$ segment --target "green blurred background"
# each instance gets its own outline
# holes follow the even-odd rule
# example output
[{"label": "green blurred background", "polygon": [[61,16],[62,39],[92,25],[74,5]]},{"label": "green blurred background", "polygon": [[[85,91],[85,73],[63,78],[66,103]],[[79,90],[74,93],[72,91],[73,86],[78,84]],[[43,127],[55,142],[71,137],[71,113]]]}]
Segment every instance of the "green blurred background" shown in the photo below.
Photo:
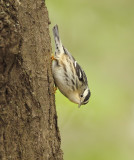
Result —
[{"label": "green blurred background", "polygon": [[46,2],[49,13],[50,21],[51,21],[50,30],[52,38],[53,52],[54,50],[54,42],[52,34],[52,27],[56,24],[58,24],[62,41],[65,47],[69,50],[86,72],[88,79],[90,89],[92,94],[89,103],[79,109],[77,105],[66,99],[58,90],[56,96],[56,104],[58,115],[58,121],[62,142],[61,140],[61,145],[64,152],[64,159],[67,160],[134,160],[134,0],[95,0],[47,0]]}]

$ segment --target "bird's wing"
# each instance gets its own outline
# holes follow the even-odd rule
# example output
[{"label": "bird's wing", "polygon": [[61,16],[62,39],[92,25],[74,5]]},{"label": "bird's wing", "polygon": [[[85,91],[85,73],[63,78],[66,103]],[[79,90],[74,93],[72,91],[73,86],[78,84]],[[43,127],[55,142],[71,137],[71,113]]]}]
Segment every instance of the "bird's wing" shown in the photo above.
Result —
[{"label": "bird's wing", "polygon": [[69,57],[74,63],[75,59],[74,58],[68,50],[63,46],[64,53],[69,56]]},{"label": "bird's wing", "polygon": [[85,73],[77,62],[76,60],[73,64],[77,75],[79,80],[83,82],[85,83],[83,84],[87,84],[87,79]]},{"label": "bird's wing", "polygon": [[78,79],[86,84],[87,83],[87,79],[85,73],[75,59],[67,49],[63,46],[64,53],[69,56],[69,57],[73,63],[74,68],[76,72]]}]

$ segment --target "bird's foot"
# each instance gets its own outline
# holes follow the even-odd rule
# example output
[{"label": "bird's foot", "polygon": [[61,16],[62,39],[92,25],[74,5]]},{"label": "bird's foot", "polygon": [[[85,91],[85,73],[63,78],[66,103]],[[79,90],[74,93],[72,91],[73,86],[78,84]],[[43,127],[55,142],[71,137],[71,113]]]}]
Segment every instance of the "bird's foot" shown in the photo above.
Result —
[{"label": "bird's foot", "polygon": [[54,87],[54,94],[56,94],[57,87]]},{"label": "bird's foot", "polygon": [[56,57],[55,59],[54,55],[51,56],[51,61],[56,60]]}]

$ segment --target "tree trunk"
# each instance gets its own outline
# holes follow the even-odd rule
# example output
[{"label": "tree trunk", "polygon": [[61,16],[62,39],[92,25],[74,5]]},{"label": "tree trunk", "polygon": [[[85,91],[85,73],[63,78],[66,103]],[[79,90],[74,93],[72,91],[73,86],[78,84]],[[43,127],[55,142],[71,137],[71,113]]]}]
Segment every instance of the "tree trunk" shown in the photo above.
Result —
[{"label": "tree trunk", "polygon": [[54,84],[51,69],[51,61],[50,57],[52,52],[49,31],[49,22],[47,9],[46,9],[44,0],[0,0],[0,160],[56,160],[63,160],[62,153],[60,146],[60,137],[57,123],[57,119],[53,89]]}]

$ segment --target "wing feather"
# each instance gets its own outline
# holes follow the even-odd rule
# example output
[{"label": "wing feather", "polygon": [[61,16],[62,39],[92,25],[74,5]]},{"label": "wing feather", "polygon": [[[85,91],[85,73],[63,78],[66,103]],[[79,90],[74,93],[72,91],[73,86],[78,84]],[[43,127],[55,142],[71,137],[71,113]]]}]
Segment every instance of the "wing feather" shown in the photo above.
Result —
[{"label": "wing feather", "polygon": [[64,53],[69,56],[69,57],[72,61],[73,62],[73,66],[74,66],[78,79],[84,83],[85,84],[87,84],[87,78],[84,71],[82,69],[75,59],[63,45],[63,47]]},{"label": "wing feather", "polygon": [[78,77],[78,79],[86,84],[87,83],[87,79],[85,73],[77,62],[76,60],[74,63],[74,67],[76,71],[76,73]]}]

